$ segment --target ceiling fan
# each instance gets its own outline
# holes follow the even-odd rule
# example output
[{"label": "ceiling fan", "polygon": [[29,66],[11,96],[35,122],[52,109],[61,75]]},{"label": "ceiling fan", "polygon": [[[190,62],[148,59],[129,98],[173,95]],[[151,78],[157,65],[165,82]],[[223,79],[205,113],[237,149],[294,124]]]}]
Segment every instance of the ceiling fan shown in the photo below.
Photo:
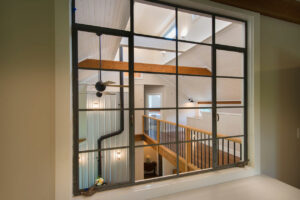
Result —
[{"label": "ceiling fan", "polygon": [[95,87],[97,91],[96,96],[100,98],[104,94],[111,95],[115,95],[115,93],[105,91],[105,90],[108,85],[115,84],[115,82],[111,81],[106,81],[104,82],[100,79],[102,78],[101,76],[102,64],[101,47],[101,38],[102,34],[97,35],[99,36],[99,80],[100,81],[96,82]]},{"label": "ceiling fan", "polygon": [[103,94],[110,95],[115,95],[115,93],[106,91],[106,87],[129,87],[125,85],[112,85],[116,83],[112,81],[107,81],[103,82],[102,79],[101,75],[102,65],[101,47],[101,38],[102,34],[97,35],[99,36],[99,81],[96,82],[95,87],[97,91],[96,96],[100,98]]}]

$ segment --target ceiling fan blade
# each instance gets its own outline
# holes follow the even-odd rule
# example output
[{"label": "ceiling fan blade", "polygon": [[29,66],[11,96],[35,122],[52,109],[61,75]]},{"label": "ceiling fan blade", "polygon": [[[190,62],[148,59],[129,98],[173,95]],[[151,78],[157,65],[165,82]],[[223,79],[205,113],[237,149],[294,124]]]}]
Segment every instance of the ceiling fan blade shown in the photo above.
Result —
[{"label": "ceiling fan blade", "polygon": [[116,95],[116,94],[112,92],[108,92],[106,91],[101,93],[104,93],[102,94],[109,95]]},{"label": "ceiling fan blade", "polygon": [[86,138],[79,138],[79,143],[86,141]]},{"label": "ceiling fan blade", "polygon": [[105,85],[108,87],[130,87],[127,85]]},{"label": "ceiling fan blade", "polygon": [[102,84],[106,85],[115,84],[115,82],[111,81],[106,81]]}]

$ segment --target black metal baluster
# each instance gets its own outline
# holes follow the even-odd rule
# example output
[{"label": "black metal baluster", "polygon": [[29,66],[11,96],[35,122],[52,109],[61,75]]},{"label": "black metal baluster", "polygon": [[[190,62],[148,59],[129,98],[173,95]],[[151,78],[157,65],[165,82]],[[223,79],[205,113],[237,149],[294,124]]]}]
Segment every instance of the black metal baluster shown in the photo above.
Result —
[{"label": "black metal baluster", "polygon": [[224,165],[224,138],[222,138],[222,165]]},{"label": "black metal baluster", "polygon": [[[201,148],[200,146],[201,150],[200,158],[201,162],[201,169],[203,169],[203,154],[202,156],[203,152],[202,144],[201,142]],[[201,134],[200,132],[200,137],[202,143],[203,135],[202,132]]]},{"label": "black metal baluster", "polygon": [[[168,136],[169,134],[168,142],[171,142],[172,138],[172,134],[171,129],[172,127],[170,123],[169,125],[169,129],[168,134],[169,132]],[[170,143],[169,146],[170,150],[172,147]]]},{"label": "black metal baluster", "polygon": [[226,140],[228,141],[227,144],[228,144],[227,151],[227,164],[230,164],[230,152],[229,154],[230,150],[230,140]]},{"label": "black metal baluster", "polygon": [[[206,157],[207,159],[206,152],[206,140],[205,140],[203,145],[203,142],[201,142],[203,146],[204,145],[204,165],[205,167],[203,168],[207,168],[207,161]],[[206,138],[206,134],[204,134],[204,135],[204,139],[207,139]]]},{"label": "black metal baluster", "polygon": [[242,159],[242,144],[240,144],[240,162]]},{"label": "black metal baluster", "polygon": [[199,134],[197,134],[197,142],[196,143],[197,145],[196,158],[197,167],[199,168],[199,154],[198,156],[199,152],[199,140],[198,142],[199,138]]},{"label": "black metal baluster", "polygon": [[236,146],[234,141],[234,163],[236,163],[235,153],[236,149]]},{"label": "black metal baluster", "polygon": [[[167,129],[169,129],[168,134],[169,132],[168,136],[169,135],[168,141],[169,143],[172,139],[171,140],[172,136],[171,133],[172,135],[171,131],[171,127],[172,129],[171,124],[169,124],[169,128]],[[171,144],[169,144],[169,148],[171,149]]]},{"label": "black metal baluster", "polygon": [[[166,143],[170,142],[169,141],[169,125],[170,124],[166,123]],[[166,144],[166,147],[169,148],[169,144]]]},{"label": "black metal baluster", "polygon": [[192,155],[192,144],[193,146],[192,138],[193,140],[192,136],[194,131],[192,130],[191,130],[190,134],[191,140],[191,144],[190,142],[191,146],[190,144],[191,152],[191,156],[190,154],[191,158],[191,163],[193,163],[192,160],[193,156]]},{"label": "black metal baluster", "polygon": [[149,133],[151,138],[153,138],[152,134],[153,136],[153,119],[150,119],[150,133]]},{"label": "black metal baluster", "polygon": [[211,153],[210,148],[211,137],[209,135],[208,139],[209,137],[208,144],[209,142],[208,148],[209,154],[208,152],[209,162],[209,169],[211,165],[211,163],[210,165],[211,161],[210,156],[211,158],[210,153]]},{"label": "black metal baluster", "polygon": [[196,149],[196,142],[195,144],[196,137],[196,133],[194,136],[193,148],[194,160],[194,165],[197,166],[196,163],[196,157],[195,159],[196,153],[195,154]]},{"label": "black metal baluster", "polygon": [[[186,152],[186,147],[187,143],[185,143],[187,142],[183,143],[183,146],[185,159],[187,159],[187,158],[186,155],[187,157]],[[182,128],[183,135],[184,141],[186,141],[185,128]]]},{"label": "black metal baluster", "polygon": [[218,167],[220,165],[219,160],[219,155],[220,157],[219,152],[219,140],[217,137],[216,141],[217,145],[217,161]]},{"label": "black metal baluster", "polygon": [[[167,143],[167,125],[165,122],[164,127],[165,131],[164,129],[165,132],[164,133],[164,142]],[[167,147],[166,143],[164,146]]]},{"label": "black metal baluster", "polygon": [[[181,158],[182,156],[182,143],[179,144],[179,150]],[[179,143],[181,140],[183,139],[181,139],[182,135],[180,132],[180,128],[178,128],[179,139]]]}]

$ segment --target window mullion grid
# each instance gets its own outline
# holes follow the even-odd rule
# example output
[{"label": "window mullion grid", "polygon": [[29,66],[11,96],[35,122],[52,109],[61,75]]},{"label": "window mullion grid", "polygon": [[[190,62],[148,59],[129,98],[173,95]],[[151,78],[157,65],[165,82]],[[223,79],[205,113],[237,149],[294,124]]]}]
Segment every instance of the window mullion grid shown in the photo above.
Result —
[{"label": "window mullion grid", "polygon": [[216,56],[215,37],[215,15],[212,15],[212,135],[213,157],[213,161],[212,166],[214,169],[218,167],[218,163],[217,140],[217,122],[216,115],[217,117],[216,105],[216,101],[217,97],[216,96],[217,94],[216,89],[217,91],[216,84]]},{"label": "window mullion grid", "polygon": [[176,36],[176,45],[175,49],[176,55],[176,156],[177,154],[176,158],[177,176],[179,176],[179,147],[178,140],[179,142],[178,129],[178,123],[179,119],[178,112],[178,9],[176,6],[175,11],[175,18]]},{"label": "window mullion grid", "polygon": [[78,82],[78,35],[78,31],[74,29],[72,31],[72,47],[73,45],[72,52],[73,57],[72,62],[72,80],[73,88],[72,86],[73,98],[73,120],[74,118],[73,125],[73,176],[73,193],[78,195],[79,191],[79,173],[78,175],[79,169],[79,161],[78,163],[79,157],[79,139],[78,141],[79,135],[79,109]]},{"label": "window mullion grid", "polygon": [[244,61],[244,100],[244,161],[247,162],[248,162],[248,80],[247,82],[248,75],[247,66],[248,58],[247,60],[248,50],[248,25],[246,21],[245,23],[245,42]]},{"label": "window mullion grid", "polygon": [[129,97],[129,112],[130,120],[129,118],[130,123],[129,130],[129,141],[130,151],[129,149],[130,154],[129,159],[130,157],[130,183],[134,183],[135,181],[135,135],[134,108],[134,0],[130,0],[130,26],[129,47]]},{"label": "window mullion grid", "polygon": [[[79,154],[79,145],[78,141],[79,129],[79,110],[80,112],[78,101],[78,30],[73,26],[72,34],[73,58],[72,62],[73,96],[73,117],[74,121],[73,128],[73,139],[74,143],[73,148],[74,152],[73,157],[73,193],[78,196],[79,193],[79,176],[78,172],[79,166],[78,160]],[[130,183],[135,184],[135,144],[134,110],[135,112],[134,103],[134,34],[134,0],[130,0],[130,30],[128,38],[129,40],[129,94],[130,92],[129,106],[130,124],[129,128],[130,136],[129,140],[130,156]],[[213,169],[219,168],[218,164],[217,139],[217,122],[216,118],[217,110],[217,88],[216,83],[217,79],[216,72],[216,49],[218,46],[215,42],[215,27],[216,15],[212,13],[212,44],[202,44],[211,46],[212,60],[212,132],[213,154]],[[176,36],[175,40],[176,44],[176,108],[176,158],[177,176],[179,176],[179,134],[178,136],[179,128],[178,124],[179,118],[178,85],[178,42],[182,40],[178,40],[178,7],[175,7],[175,14]],[[247,101],[248,103],[247,86],[247,22],[245,22],[245,41],[244,60],[244,134],[244,157],[245,161],[248,161],[247,136]],[[75,19],[75,1],[72,0],[72,25],[76,24]],[[241,77],[231,77],[234,78],[243,78]],[[186,40],[181,42],[187,42]],[[240,48],[237,50],[241,51]]]}]

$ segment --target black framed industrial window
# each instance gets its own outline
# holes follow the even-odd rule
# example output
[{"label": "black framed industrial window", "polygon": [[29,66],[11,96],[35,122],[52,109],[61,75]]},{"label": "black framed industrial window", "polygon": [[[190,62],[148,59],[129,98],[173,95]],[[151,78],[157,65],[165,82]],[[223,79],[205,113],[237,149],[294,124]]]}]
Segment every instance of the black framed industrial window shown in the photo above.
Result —
[{"label": "black framed industrial window", "polygon": [[247,112],[247,21],[232,17],[158,1],[126,0],[101,0],[97,1],[83,0],[72,0],[72,58],[73,124],[73,195],[89,195],[99,191],[196,174],[233,167],[246,165],[248,161]]}]

